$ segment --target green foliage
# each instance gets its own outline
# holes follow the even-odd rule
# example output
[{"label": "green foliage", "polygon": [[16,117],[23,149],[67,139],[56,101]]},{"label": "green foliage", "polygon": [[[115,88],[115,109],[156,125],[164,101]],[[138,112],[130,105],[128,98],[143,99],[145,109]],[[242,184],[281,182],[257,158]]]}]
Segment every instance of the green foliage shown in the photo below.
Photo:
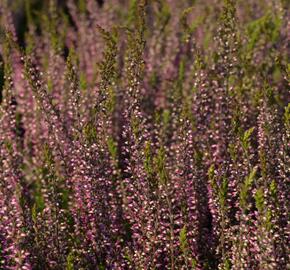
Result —
[{"label": "green foliage", "polygon": [[229,260],[230,259],[226,259],[224,267],[224,270],[230,270],[231,268],[231,264]]},{"label": "green foliage", "polygon": [[235,146],[235,144],[231,143],[232,144],[229,144],[228,151],[230,154],[231,158],[235,163],[237,160],[238,156]]},{"label": "green foliage", "polygon": [[223,1],[224,5],[222,15],[221,14],[221,19],[224,21],[228,21],[228,22],[232,20],[235,16],[236,9],[235,6],[235,1],[233,0],[225,0]]},{"label": "green foliage", "polygon": [[88,123],[83,129],[83,134],[88,142],[91,144],[97,141],[97,132],[96,128],[93,123]]},{"label": "green foliage", "polygon": [[219,200],[221,207],[221,208],[225,208],[227,199],[228,185],[228,180],[225,176],[224,178],[223,176],[221,184],[219,188],[218,194]]},{"label": "green foliage", "polygon": [[78,7],[80,11],[82,14],[86,12],[87,8],[86,5],[86,1],[84,0],[78,0]]},{"label": "green foliage", "polygon": [[137,7],[138,1],[136,0],[130,0],[129,7],[129,11],[127,17],[127,21],[126,25],[127,27],[131,26],[133,22],[134,22],[137,15]]},{"label": "green foliage", "polygon": [[133,133],[135,137],[136,140],[140,134],[141,130],[141,121],[139,117],[137,115],[133,114],[132,113],[130,121]]},{"label": "green foliage", "polygon": [[128,36],[127,63],[127,78],[129,86],[132,90],[132,95],[136,94],[136,87],[137,87],[136,83],[140,81],[141,77],[143,76],[144,68],[144,63],[143,54],[145,46],[145,36],[144,38],[146,27],[146,16],[145,12],[146,4],[147,0],[143,0],[139,1],[134,1],[134,11],[136,15],[134,18],[132,25],[134,29],[127,31]]},{"label": "green foliage", "polygon": [[182,229],[180,231],[179,236],[180,248],[184,255],[187,256],[188,250],[187,234],[186,225],[184,225]]},{"label": "green foliage", "polygon": [[153,176],[154,168],[153,159],[153,155],[151,147],[151,145],[150,141],[146,141],[144,149],[144,154],[145,158],[144,163],[145,170],[150,178],[150,176]]},{"label": "green foliage", "polygon": [[290,130],[290,103],[287,103],[289,104],[285,107],[284,118],[285,125],[288,130]]},{"label": "green foliage", "polygon": [[264,193],[263,188],[259,188],[256,192],[254,197],[255,199],[255,203],[257,208],[260,214],[261,213],[262,213],[264,209]]},{"label": "green foliage", "polygon": [[248,151],[250,146],[250,138],[255,129],[255,127],[253,127],[245,131],[243,135],[241,136],[240,141],[241,139],[241,144],[244,150],[244,151]]},{"label": "green foliage", "polygon": [[0,105],[2,101],[2,93],[4,85],[4,63],[2,58],[0,54]]},{"label": "green foliage", "polygon": [[7,140],[6,141],[5,139],[4,144],[9,153],[12,154],[13,152],[13,145],[11,141]]},{"label": "green foliage", "polygon": [[107,31],[100,26],[97,26],[97,30],[101,35],[104,40],[106,45],[106,49],[103,53],[103,60],[98,64],[99,66],[101,77],[101,90],[103,91],[107,90],[107,87],[113,83],[115,81],[117,73],[116,70],[116,65],[117,45],[118,33],[116,28],[115,28],[110,32]]},{"label": "green foliage", "polygon": [[188,7],[190,8],[185,9],[182,13],[180,17],[180,24],[182,28],[184,34],[183,35],[183,42],[187,42],[190,35],[193,31],[192,27],[188,24],[187,19],[188,15],[190,14],[193,9],[193,7]]},{"label": "green foliage", "polygon": [[207,173],[209,180],[210,183],[214,190],[218,189],[217,188],[217,185],[215,179],[215,166],[213,163],[209,168]]},{"label": "green foliage", "polygon": [[163,109],[162,116],[162,121],[165,127],[167,127],[170,121],[170,110],[165,109],[164,111]]},{"label": "green foliage", "polygon": [[85,90],[86,90],[88,85],[86,77],[84,73],[82,72],[80,72],[80,79],[79,77],[80,83],[80,89],[84,91]]},{"label": "green foliage", "polygon": [[271,181],[269,189],[270,194],[273,199],[276,199],[277,197],[277,185],[275,181],[273,181],[275,180]]},{"label": "green foliage", "polygon": [[276,195],[277,189],[275,181],[272,181],[269,186],[269,191],[271,198],[271,199],[265,197],[265,195],[263,191],[263,188],[259,188],[256,192],[255,197],[256,206],[258,210],[259,216],[260,225],[265,228],[268,232],[271,232],[274,227],[273,220],[274,216],[278,213],[274,213],[273,210],[269,204],[273,200],[275,206],[275,202],[277,199]]},{"label": "green foliage", "polygon": [[46,143],[43,148],[44,159],[45,165],[46,163],[49,167],[50,166],[54,163],[53,158],[52,152],[50,148]]},{"label": "green foliage", "polygon": [[158,11],[156,15],[157,24],[160,28],[161,33],[163,31],[164,31],[170,20],[172,16],[171,13],[169,6],[166,2],[165,0],[161,0],[157,2],[158,6]]},{"label": "green foliage", "polygon": [[67,256],[66,266],[66,270],[73,270],[75,269],[74,265],[75,255],[73,251],[71,251]]},{"label": "green foliage", "polygon": [[43,196],[41,192],[41,186],[39,182],[36,182],[35,186],[35,190],[34,194],[35,202],[32,209],[32,218],[35,223],[37,219],[37,214],[41,212],[42,212],[45,207],[45,204]]},{"label": "green foliage", "polygon": [[274,16],[273,12],[268,11],[265,15],[260,18],[249,23],[247,27],[247,34],[249,38],[249,40],[247,44],[247,51],[250,57],[257,46],[259,41],[263,38],[266,38],[265,42],[268,42],[275,43],[279,37],[280,33],[280,30],[282,22],[279,16]]},{"label": "green foliage", "polygon": [[157,154],[154,158],[154,162],[156,169],[158,177],[159,180],[161,184],[166,184],[168,180],[168,174],[166,168],[166,155],[164,147],[162,147],[158,149]]},{"label": "green foliage", "polygon": [[255,179],[256,174],[257,172],[257,168],[253,168],[249,175],[245,178],[245,180],[240,189],[240,204],[243,210],[244,208],[244,211],[247,207],[249,194],[250,194],[250,190],[252,186]]},{"label": "green foliage", "polygon": [[117,160],[118,156],[117,157],[118,153],[117,144],[113,138],[111,137],[109,137],[107,141],[107,145],[110,153],[113,159],[113,160]]}]

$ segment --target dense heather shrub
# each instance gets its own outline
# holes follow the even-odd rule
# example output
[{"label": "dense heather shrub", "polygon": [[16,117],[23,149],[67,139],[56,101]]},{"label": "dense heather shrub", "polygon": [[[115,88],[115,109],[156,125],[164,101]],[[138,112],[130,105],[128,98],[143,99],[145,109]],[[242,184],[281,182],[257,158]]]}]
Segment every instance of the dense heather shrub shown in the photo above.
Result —
[{"label": "dense heather shrub", "polygon": [[74,1],[0,0],[0,196],[0,269],[100,269],[124,270],[128,269],[263,270],[289,270],[289,223],[290,135],[289,50],[289,11],[286,0],[177,0],[82,0]]}]

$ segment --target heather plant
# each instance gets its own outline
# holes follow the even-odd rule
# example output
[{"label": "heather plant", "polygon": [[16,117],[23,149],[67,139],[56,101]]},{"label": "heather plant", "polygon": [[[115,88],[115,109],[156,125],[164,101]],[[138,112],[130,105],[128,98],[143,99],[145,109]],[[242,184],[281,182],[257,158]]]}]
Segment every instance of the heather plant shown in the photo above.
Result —
[{"label": "heather plant", "polygon": [[104,0],[48,0],[0,0],[0,269],[120,269],[263,270],[283,270],[289,268],[289,188],[290,166],[289,149],[290,139],[289,48],[289,12],[287,1],[183,0]]}]

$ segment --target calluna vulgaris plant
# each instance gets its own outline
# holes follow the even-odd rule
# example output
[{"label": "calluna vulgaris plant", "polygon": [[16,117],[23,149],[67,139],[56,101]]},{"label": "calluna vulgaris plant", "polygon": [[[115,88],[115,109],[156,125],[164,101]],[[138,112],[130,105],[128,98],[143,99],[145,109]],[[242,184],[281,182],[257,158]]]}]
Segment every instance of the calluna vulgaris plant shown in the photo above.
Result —
[{"label": "calluna vulgaris plant", "polygon": [[144,270],[148,269],[239,270],[290,270],[289,251],[290,123],[290,102],[289,27],[289,7],[286,0],[104,0],[46,0],[0,0],[0,269],[81,269]]}]

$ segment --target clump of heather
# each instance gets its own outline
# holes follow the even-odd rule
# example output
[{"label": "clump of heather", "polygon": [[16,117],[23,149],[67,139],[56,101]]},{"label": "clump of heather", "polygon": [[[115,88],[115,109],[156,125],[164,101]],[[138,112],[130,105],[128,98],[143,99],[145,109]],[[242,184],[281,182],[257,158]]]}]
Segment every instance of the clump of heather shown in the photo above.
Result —
[{"label": "clump of heather", "polygon": [[289,268],[289,207],[290,147],[289,38],[289,10],[285,0],[270,1],[198,0],[194,1],[152,0],[76,0],[58,1],[20,0],[16,1],[0,0],[0,269],[108,269],[124,270],[128,269],[259,270],[283,270]]}]

